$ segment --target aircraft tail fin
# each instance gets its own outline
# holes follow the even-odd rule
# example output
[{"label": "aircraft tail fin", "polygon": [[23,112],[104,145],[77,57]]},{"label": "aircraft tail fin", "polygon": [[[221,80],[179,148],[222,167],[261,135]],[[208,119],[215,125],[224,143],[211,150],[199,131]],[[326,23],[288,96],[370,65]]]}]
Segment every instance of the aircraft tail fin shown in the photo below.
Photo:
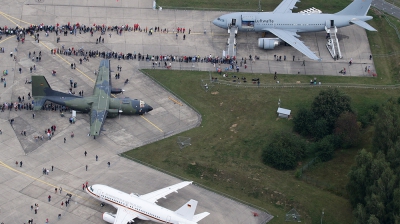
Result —
[{"label": "aircraft tail fin", "polygon": [[205,212],[195,215],[194,216],[192,220],[192,221],[197,222],[198,222],[209,215],[211,213],[207,212]]},{"label": "aircraft tail fin", "polygon": [[339,15],[348,15],[361,16],[365,16],[367,13],[370,7],[372,0],[355,0],[345,8],[342,10],[334,14]]},{"label": "aircraft tail fin", "polygon": [[198,203],[196,200],[191,199],[191,200],[182,206],[182,207],[175,211],[176,214],[180,215],[185,218],[189,220],[192,220],[194,216],[195,211]]},{"label": "aircraft tail fin", "polygon": [[40,96],[44,96],[48,95],[47,93],[52,91],[52,90],[49,84],[44,76],[32,76],[32,95],[33,97]]},{"label": "aircraft tail fin", "polygon": [[32,97],[34,98],[33,103],[33,109],[36,110],[40,110],[46,101],[47,100],[46,96],[53,91],[50,86],[45,77],[43,76],[32,76]]}]

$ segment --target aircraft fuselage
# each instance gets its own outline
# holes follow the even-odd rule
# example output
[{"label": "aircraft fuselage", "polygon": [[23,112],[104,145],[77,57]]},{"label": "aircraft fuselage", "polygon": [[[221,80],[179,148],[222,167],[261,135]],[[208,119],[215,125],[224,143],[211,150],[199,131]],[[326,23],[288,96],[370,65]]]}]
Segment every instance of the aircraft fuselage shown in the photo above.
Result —
[{"label": "aircraft fuselage", "polygon": [[263,32],[263,29],[269,28],[273,28],[295,32],[313,32],[324,31],[326,27],[330,28],[332,19],[337,28],[351,25],[350,20],[356,18],[360,20],[365,21],[372,19],[372,16],[349,16],[330,14],[316,14],[294,13],[283,14],[268,12],[237,12],[223,15],[213,21],[213,24],[221,28],[227,29],[232,25],[237,25],[239,32]]},{"label": "aircraft fuselage", "polygon": [[[129,115],[139,115],[143,114],[152,110],[152,108],[147,104],[140,100],[135,99],[133,100],[129,98],[108,98],[109,107],[110,111],[115,110],[121,111],[118,114]],[[78,97],[68,94],[61,96],[47,96],[47,100],[54,103],[65,106],[71,109],[86,113],[88,113],[91,109],[91,104],[94,100],[93,97]],[[109,112],[108,116],[113,116],[113,114]]]},{"label": "aircraft fuselage", "polygon": [[148,202],[141,199],[136,195],[132,194],[128,194],[124,192],[118,190],[104,185],[94,185],[86,188],[86,192],[93,197],[98,200],[111,205],[117,209],[123,209],[131,212],[136,215],[139,219],[146,220],[150,220],[154,222],[160,223],[175,224],[181,223],[190,224],[196,224],[196,223],[179,216],[174,212],[170,210],[153,203]]}]

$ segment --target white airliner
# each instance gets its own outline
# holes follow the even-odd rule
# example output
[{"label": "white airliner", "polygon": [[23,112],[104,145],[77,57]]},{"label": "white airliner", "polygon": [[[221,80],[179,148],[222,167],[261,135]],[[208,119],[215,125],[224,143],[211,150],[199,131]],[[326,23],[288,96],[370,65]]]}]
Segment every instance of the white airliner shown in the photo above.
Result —
[{"label": "white airliner", "polygon": [[161,198],[165,198],[165,196],[182,188],[192,183],[193,182],[186,181],[143,195],[133,194],[135,193],[128,194],[108,186],[98,184],[87,187],[86,192],[97,200],[111,205],[117,209],[117,213],[115,214],[105,212],[102,219],[110,223],[119,224],[126,224],[130,222],[134,222],[134,218],[138,218],[144,220],[149,220],[160,223],[175,224],[195,224],[210,214],[211,213],[205,212],[195,215],[194,215],[198,202],[192,199],[176,211],[169,210],[156,204],[157,200]]},{"label": "white airliner", "polygon": [[295,4],[301,0],[283,0],[273,12],[236,12],[223,15],[214,20],[213,24],[224,29],[228,29],[233,26],[242,32],[268,32],[273,34],[278,38],[259,38],[258,43],[258,47],[265,49],[273,49],[282,40],[298,50],[310,58],[316,60],[321,59],[313,52],[300,40],[296,37],[301,37],[296,33],[307,32],[315,32],[322,31],[335,26],[339,28],[354,24],[370,31],[377,31],[365,21],[372,20],[372,17],[366,15],[370,7],[372,0],[355,0],[344,9],[334,14],[318,14],[305,12],[301,13],[292,13],[293,8],[295,8]]}]

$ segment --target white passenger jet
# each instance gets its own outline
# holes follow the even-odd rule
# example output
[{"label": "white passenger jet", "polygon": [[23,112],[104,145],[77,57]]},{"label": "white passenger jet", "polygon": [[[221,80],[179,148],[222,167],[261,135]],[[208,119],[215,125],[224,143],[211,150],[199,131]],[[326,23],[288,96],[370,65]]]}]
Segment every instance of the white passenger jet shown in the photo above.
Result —
[{"label": "white passenger jet", "polygon": [[272,49],[279,44],[281,40],[287,43],[308,57],[315,60],[321,59],[313,52],[300,40],[296,37],[301,37],[296,33],[307,32],[314,32],[323,31],[333,27],[343,27],[355,24],[370,31],[377,31],[365,21],[372,20],[372,17],[366,15],[370,7],[372,0],[355,0],[344,9],[334,14],[322,14],[306,12],[292,13],[293,8],[296,8],[295,4],[301,0],[283,0],[273,12],[236,12],[223,15],[214,20],[213,24],[219,27],[226,29],[236,26],[238,31],[247,32],[270,32],[278,38],[258,38],[258,47],[265,49]]},{"label": "white passenger jet", "polygon": [[97,200],[111,205],[117,209],[117,213],[115,214],[105,212],[102,219],[110,223],[119,224],[125,224],[134,222],[135,217],[144,220],[149,220],[160,223],[173,224],[195,224],[210,214],[211,213],[205,212],[195,215],[194,215],[198,202],[192,199],[176,211],[172,211],[157,205],[156,203],[158,199],[163,198],[167,195],[180,189],[192,183],[192,182],[185,181],[144,195],[133,194],[135,193],[128,194],[108,186],[96,184],[86,188],[86,192]]}]

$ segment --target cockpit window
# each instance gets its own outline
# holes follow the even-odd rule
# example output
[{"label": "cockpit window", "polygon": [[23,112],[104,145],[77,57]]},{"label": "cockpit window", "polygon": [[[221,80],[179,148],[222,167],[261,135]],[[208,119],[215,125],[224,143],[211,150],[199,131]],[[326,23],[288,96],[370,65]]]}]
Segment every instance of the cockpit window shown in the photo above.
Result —
[{"label": "cockpit window", "polygon": [[140,101],[140,108],[143,108],[145,106],[145,102],[141,100]]},{"label": "cockpit window", "polygon": [[218,18],[217,20],[224,22],[224,19]]},{"label": "cockpit window", "polygon": [[89,190],[93,192],[93,189],[91,185],[89,188],[91,189]]}]

